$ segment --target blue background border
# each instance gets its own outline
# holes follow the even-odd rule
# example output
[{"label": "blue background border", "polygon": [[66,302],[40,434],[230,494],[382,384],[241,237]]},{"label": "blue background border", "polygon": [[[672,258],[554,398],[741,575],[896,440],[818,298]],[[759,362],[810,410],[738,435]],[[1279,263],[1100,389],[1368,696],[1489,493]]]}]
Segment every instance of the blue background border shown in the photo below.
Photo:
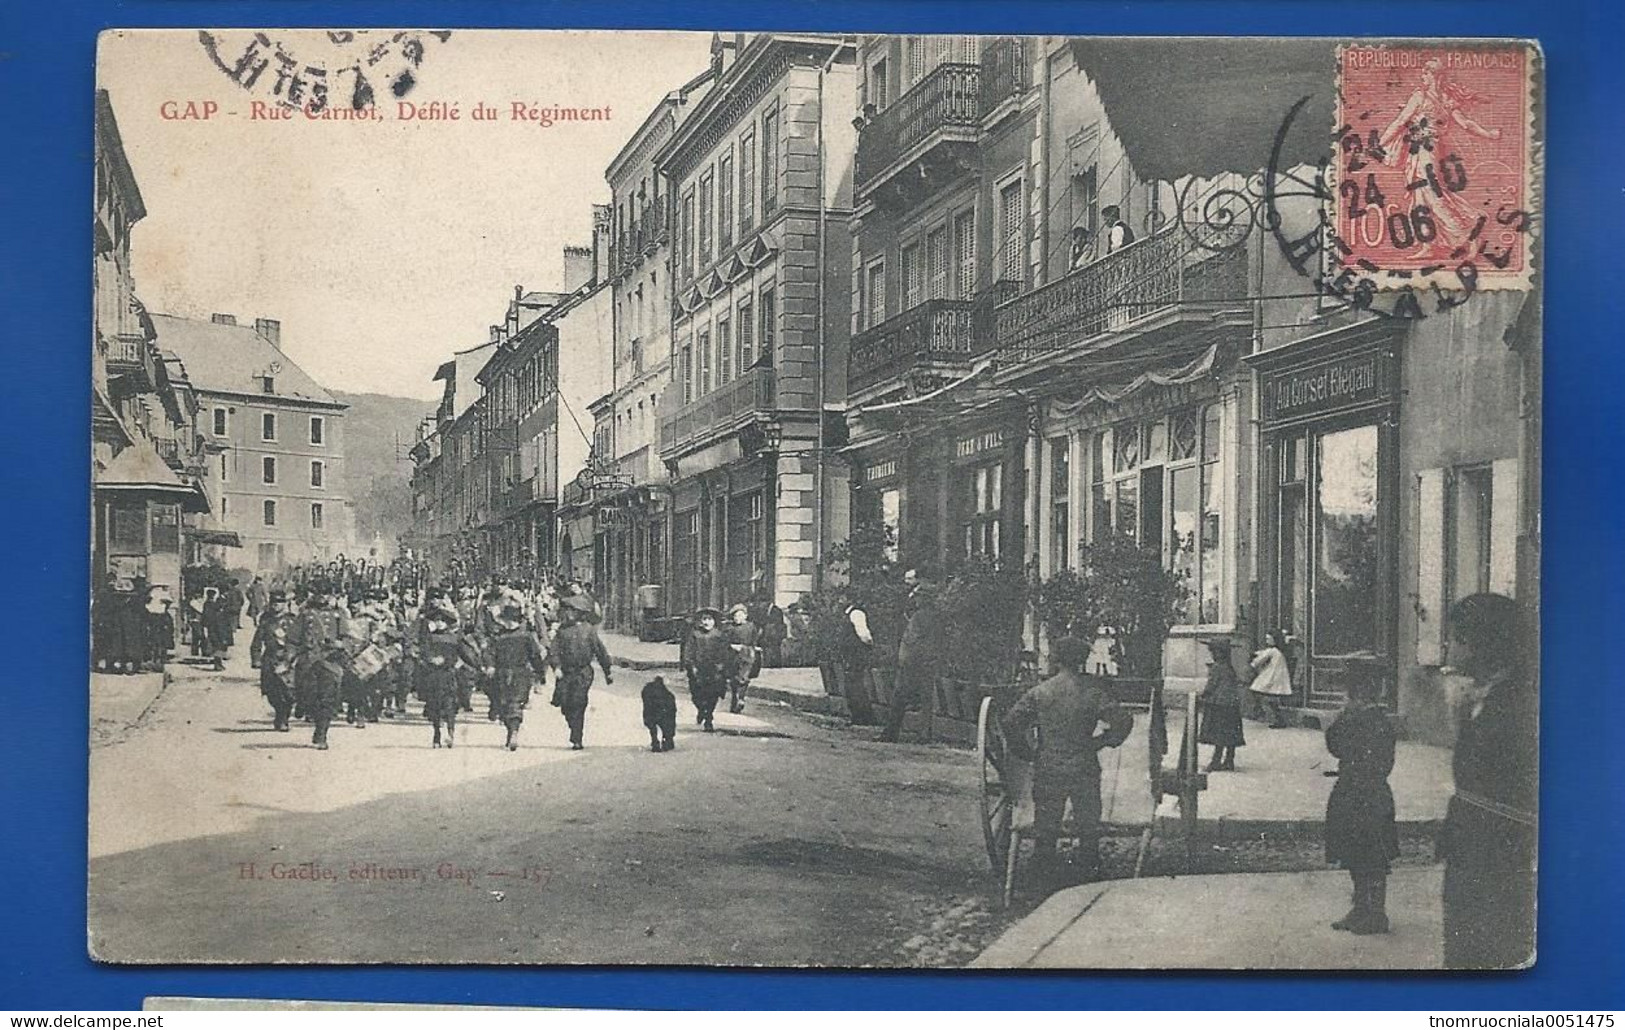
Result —
[{"label": "blue background border", "polygon": [[[0,699],[0,1008],[134,1008],[149,994],[626,1007],[927,1007],[1577,1009],[1625,1006],[1621,840],[1625,794],[1621,653],[1611,642],[1622,625],[1625,492],[1621,488],[1622,291],[1619,263],[1625,184],[1621,9],[1605,2],[1444,2],[1006,3],[656,3],[603,0],[598,4],[370,2],[100,2],[27,5],[11,0],[0,11],[0,335],[6,349],[0,411],[8,415],[0,475],[6,561]],[[853,973],[667,970],[101,967],[85,951],[86,705],[84,592],[89,532],[86,499],[92,111],[95,34],[104,27],[341,25],[759,28],[1003,33],[1514,36],[1539,38],[1547,55],[1548,145],[1545,240],[1546,410],[1542,861],[1539,962],[1529,974],[1496,977]]]}]

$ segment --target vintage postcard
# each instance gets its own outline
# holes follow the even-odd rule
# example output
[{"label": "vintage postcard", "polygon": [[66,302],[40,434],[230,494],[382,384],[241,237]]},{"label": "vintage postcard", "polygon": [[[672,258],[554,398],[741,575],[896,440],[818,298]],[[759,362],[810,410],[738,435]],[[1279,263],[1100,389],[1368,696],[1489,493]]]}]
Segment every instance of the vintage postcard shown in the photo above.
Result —
[{"label": "vintage postcard", "polygon": [[1107,968],[1506,969],[1534,962],[1541,431],[1542,53],[1525,41],[206,28],[108,31],[100,38],[95,103],[89,952],[112,963],[465,963]]}]

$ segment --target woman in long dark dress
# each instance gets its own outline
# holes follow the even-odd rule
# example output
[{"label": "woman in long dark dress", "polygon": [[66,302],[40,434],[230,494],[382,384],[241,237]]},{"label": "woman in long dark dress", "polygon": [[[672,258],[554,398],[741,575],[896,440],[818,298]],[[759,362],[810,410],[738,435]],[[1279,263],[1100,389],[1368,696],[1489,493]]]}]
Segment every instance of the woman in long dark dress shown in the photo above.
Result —
[{"label": "woman in long dark dress", "polygon": [[1498,594],[1475,594],[1456,603],[1449,612],[1451,665],[1473,681],[1457,712],[1458,730],[1453,759],[1454,789],[1439,847],[1445,864],[1443,887],[1444,956],[1446,968],[1477,969],[1523,968],[1534,962],[1535,930],[1538,770],[1538,693],[1534,635],[1516,601]]},{"label": "woman in long dark dress", "polygon": [[1349,704],[1325,732],[1326,747],[1339,761],[1337,781],[1328,801],[1324,831],[1327,860],[1349,871],[1353,887],[1352,909],[1332,927],[1363,935],[1389,932],[1389,923],[1385,908],[1387,878],[1391,863],[1399,854],[1394,798],[1387,781],[1395,762],[1396,732],[1378,697],[1377,682],[1361,678],[1351,684]]},{"label": "woman in long dark dress", "polygon": [[1215,747],[1207,767],[1209,771],[1235,771],[1235,749],[1245,744],[1242,721],[1242,706],[1243,690],[1231,661],[1231,643],[1228,639],[1219,638],[1206,641],[1210,653],[1208,677],[1201,699],[1201,717],[1198,741]]}]

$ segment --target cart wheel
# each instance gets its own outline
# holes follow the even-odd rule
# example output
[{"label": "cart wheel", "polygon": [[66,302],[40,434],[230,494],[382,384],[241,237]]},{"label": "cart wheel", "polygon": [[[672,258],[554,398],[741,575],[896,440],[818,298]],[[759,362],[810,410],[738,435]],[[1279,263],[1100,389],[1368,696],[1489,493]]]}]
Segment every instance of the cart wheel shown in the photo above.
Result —
[{"label": "cart wheel", "polygon": [[1014,802],[1007,791],[1004,770],[1006,758],[1005,740],[992,712],[993,696],[982,698],[977,721],[977,742],[981,760],[982,787],[980,797],[980,816],[990,865],[995,874],[1005,875],[1008,857],[1012,842],[1012,821]]}]

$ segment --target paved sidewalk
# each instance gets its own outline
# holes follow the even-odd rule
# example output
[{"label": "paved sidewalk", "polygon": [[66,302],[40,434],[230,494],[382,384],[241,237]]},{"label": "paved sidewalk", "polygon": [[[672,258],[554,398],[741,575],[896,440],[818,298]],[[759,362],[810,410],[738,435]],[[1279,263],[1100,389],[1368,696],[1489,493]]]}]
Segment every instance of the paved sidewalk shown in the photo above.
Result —
[{"label": "paved sidewalk", "polygon": [[117,732],[135,723],[162,693],[167,683],[167,673],[150,672],[128,675],[93,672],[90,678],[90,727],[99,732]]},{"label": "paved sidewalk", "polygon": [[[1299,728],[1269,729],[1265,724],[1249,721],[1245,725],[1246,745],[1237,750],[1237,772],[1208,773],[1208,787],[1199,797],[1198,810],[1201,822],[1215,829],[1247,833],[1260,824],[1319,824],[1336,777],[1325,775],[1337,767],[1337,761],[1325,749],[1323,731]],[[1411,741],[1400,741],[1390,782],[1395,797],[1397,818],[1403,823],[1426,823],[1443,819],[1452,788],[1450,749]],[[1147,715],[1137,712],[1134,732],[1121,748],[1102,752],[1104,817],[1107,822],[1144,825],[1152,815],[1147,757]],[[1163,758],[1163,766],[1173,767],[1184,721],[1181,713],[1169,713],[1170,754]],[[1178,812],[1175,798],[1166,796],[1157,814],[1175,818]],[[1204,765],[1211,749],[1204,745],[1200,750]]]},{"label": "paved sidewalk", "polygon": [[1256,873],[1110,881],[1062,890],[1005,933],[970,964],[973,968],[1204,969],[1442,969],[1441,867],[1396,870],[1389,878],[1387,905],[1393,932],[1385,935],[1357,936],[1329,927],[1349,906],[1349,877],[1342,871]]}]

